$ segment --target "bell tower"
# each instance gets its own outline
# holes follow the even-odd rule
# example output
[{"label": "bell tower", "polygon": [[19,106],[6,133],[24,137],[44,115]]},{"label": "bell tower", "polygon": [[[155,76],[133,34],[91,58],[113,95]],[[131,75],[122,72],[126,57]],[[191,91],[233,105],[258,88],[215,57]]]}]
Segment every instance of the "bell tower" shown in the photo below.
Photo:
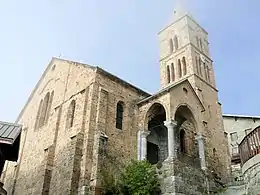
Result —
[{"label": "bell tower", "polygon": [[166,87],[187,77],[191,83],[195,87],[195,83],[196,77],[202,80],[208,84],[215,88],[215,81],[211,57],[210,56],[208,38],[208,33],[194,20],[192,16],[188,13],[179,5],[174,11],[172,23],[159,32],[160,58],[160,76],[161,88]]}]

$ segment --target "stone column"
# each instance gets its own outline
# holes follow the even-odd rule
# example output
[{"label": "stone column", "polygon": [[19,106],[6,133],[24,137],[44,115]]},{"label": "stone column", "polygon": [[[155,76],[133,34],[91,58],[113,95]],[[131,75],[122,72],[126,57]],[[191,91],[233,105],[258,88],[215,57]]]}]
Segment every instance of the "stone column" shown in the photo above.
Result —
[{"label": "stone column", "polygon": [[168,159],[172,159],[177,157],[176,144],[176,136],[175,129],[177,125],[177,124],[178,123],[173,120],[168,120],[170,121],[165,121],[164,124],[167,128],[168,132]]},{"label": "stone column", "polygon": [[146,160],[147,158],[147,137],[150,133],[150,131],[144,130],[143,131],[139,131],[138,134],[138,160]]},{"label": "stone column", "polygon": [[204,170],[206,170],[207,169],[206,164],[205,154],[204,139],[202,135],[199,135],[196,137],[197,143],[198,141],[199,155],[201,165],[201,169]]}]

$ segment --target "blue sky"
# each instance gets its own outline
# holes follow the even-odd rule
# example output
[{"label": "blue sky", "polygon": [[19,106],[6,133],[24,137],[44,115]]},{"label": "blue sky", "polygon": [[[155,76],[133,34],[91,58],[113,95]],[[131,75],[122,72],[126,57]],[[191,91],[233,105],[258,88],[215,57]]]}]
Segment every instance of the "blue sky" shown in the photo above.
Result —
[{"label": "blue sky", "polygon": [[[52,56],[56,56],[99,66],[149,92],[153,93],[159,89],[159,50],[157,34],[163,27],[171,21],[174,5],[174,0],[159,0],[155,1],[145,0],[112,0],[108,1],[104,0],[9,0],[0,2],[0,22],[1,26],[0,37],[0,53],[1,65],[0,87],[1,91],[0,100],[0,120],[11,121],[15,120]],[[258,73],[260,66],[258,58],[260,54],[259,46],[260,40],[259,32],[260,4],[259,0],[244,1],[240,0],[187,0],[186,4],[194,17],[209,33],[210,48],[213,60],[220,100],[222,104],[224,113],[255,115],[260,115],[259,106],[259,100],[260,94],[259,89],[260,77]]]}]

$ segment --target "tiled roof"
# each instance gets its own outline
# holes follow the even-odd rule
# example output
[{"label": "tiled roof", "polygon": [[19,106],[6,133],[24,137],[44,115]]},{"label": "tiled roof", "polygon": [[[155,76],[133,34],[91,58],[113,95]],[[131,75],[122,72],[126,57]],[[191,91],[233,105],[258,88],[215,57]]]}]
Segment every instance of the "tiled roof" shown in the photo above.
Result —
[{"label": "tiled roof", "polygon": [[22,127],[21,125],[9,123],[0,121],[0,143],[8,144],[12,145],[15,141],[16,139],[19,135],[21,133]]}]

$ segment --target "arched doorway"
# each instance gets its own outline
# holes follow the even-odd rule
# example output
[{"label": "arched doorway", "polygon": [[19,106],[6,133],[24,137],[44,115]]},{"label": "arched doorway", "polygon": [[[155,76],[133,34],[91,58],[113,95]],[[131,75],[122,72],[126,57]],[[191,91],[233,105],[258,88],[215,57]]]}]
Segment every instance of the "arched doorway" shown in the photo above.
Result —
[{"label": "arched doorway", "polygon": [[161,104],[157,103],[156,103],[152,105],[147,114],[148,129],[150,132],[149,136],[147,138],[147,161],[153,164],[164,161],[168,156],[168,136],[167,129],[164,125],[164,121],[166,121],[166,112],[164,108]]},{"label": "arched doorway", "polygon": [[193,114],[187,105],[183,105],[179,107],[178,108],[175,114],[175,120],[177,123],[176,135],[177,141],[178,150],[178,154],[181,158],[184,156],[193,158],[197,158],[198,156],[198,148],[196,144],[195,138],[196,134],[196,122]]}]

